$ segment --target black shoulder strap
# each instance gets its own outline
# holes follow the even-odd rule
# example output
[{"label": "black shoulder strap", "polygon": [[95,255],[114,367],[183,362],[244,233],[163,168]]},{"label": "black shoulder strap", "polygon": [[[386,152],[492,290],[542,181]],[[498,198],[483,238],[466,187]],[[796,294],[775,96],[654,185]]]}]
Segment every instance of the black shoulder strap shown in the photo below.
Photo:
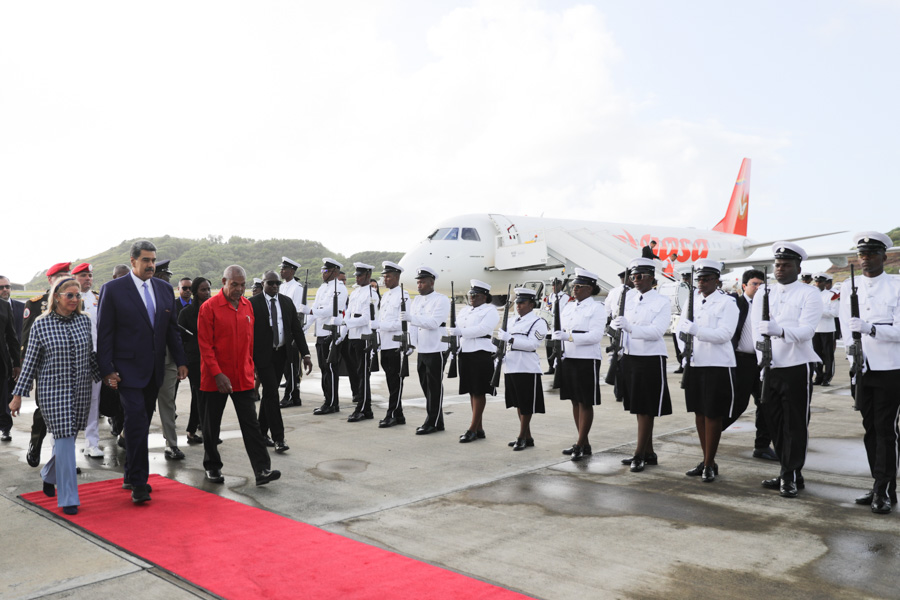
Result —
[{"label": "black shoulder strap", "polygon": [[732,344],[735,350],[739,343],[743,328],[749,312],[749,304],[744,296],[739,296],[736,301],[739,311],[739,316],[735,332],[732,338]]}]

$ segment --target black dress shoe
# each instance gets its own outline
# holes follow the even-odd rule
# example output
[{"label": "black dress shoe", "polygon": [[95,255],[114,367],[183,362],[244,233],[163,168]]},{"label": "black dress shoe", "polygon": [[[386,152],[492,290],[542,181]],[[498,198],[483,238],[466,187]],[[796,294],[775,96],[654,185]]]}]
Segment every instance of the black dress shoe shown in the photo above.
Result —
[{"label": "black dress shoe", "polygon": [[37,467],[40,462],[40,446],[35,446],[35,442],[32,440],[29,444],[28,449],[26,455],[26,460],[28,465],[32,467]]},{"label": "black dress shoe", "polygon": [[275,451],[277,453],[283,453],[289,450],[289,446],[283,441],[279,441],[274,443]]},{"label": "black dress shoe", "polygon": [[443,426],[424,425],[416,428],[416,435],[425,435],[444,430]]},{"label": "black dress shoe", "polygon": [[224,483],[224,477],[219,469],[212,469],[210,470],[206,470],[205,473],[206,480],[213,483]]},{"label": "black dress shoe", "polygon": [[645,454],[644,461],[647,466],[654,466],[658,465],[658,457],[656,453]]},{"label": "black dress shoe", "polygon": [[701,481],[707,483],[715,481],[717,474],[717,470],[712,467],[704,467],[701,479]]},{"label": "black dress shoe", "polygon": [[525,439],[521,438],[517,438],[512,447],[514,451],[519,451],[523,450],[527,447],[527,443]]},{"label": "black dress shoe", "polygon": [[641,457],[635,456],[631,464],[630,469],[631,472],[642,472],[645,467],[645,460]]},{"label": "black dress shoe", "polygon": [[476,431],[467,430],[464,434],[459,437],[459,443],[468,443],[478,439]]},{"label": "black dress shoe", "polygon": [[297,398],[292,401],[292,405],[295,406],[302,406],[302,401],[300,397],[298,396]]},{"label": "black dress shoe", "polygon": [[389,417],[379,421],[379,428],[387,428],[392,427],[398,424],[397,419]]},{"label": "black dress shoe", "polygon": [[781,480],[780,491],[780,496],[787,498],[793,498],[797,497],[798,493],[797,484],[791,481],[785,480]]},{"label": "black dress shoe", "polygon": [[11,441],[12,439],[11,435],[9,430],[3,430],[0,434],[0,441],[7,442]]},{"label": "black dress shoe", "polygon": [[580,448],[580,452],[584,455],[592,455],[592,450],[590,445],[586,445],[582,447],[576,446],[578,445],[574,445],[569,448],[563,450],[562,453],[569,456],[573,455],[575,448]]},{"label": "black dress shoe", "polygon": [[679,366],[674,372],[676,374],[680,374],[684,373],[684,368],[683,366]]},{"label": "black dress shoe", "polygon": [[[125,482],[122,486],[122,489],[129,490],[133,490],[134,486],[130,483]],[[152,493],[152,487],[150,484],[146,484],[146,488],[148,493]]]},{"label": "black dress shoe", "polygon": [[166,460],[183,460],[185,457],[184,453],[177,447],[167,447],[164,453]]},{"label": "black dress shoe", "polygon": [[264,437],[264,442],[266,447],[275,447],[275,442],[267,435],[265,436]]},{"label": "black dress shoe", "polygon": [[279,407],[282,408],[288,408],[292,406],[294,406],[293,405],[292,401],[288,398],[283,398],[279,403]]},{"label": "black dress shoe", "polygon": [[585,457],[584,448],[577,445],[573,445],[571,449],[572,450],[571,455],[571,460],[576,462],[581,460]]},{"label": "black dress shoe", "polygon": [[778,456],[772,448],[768,447],[758,449],[754,449],[753,453],[753,457],[756,458],[775,461],[779,460]]},{"label": "black dress shoe", "polygon": [[831,381],[823,381],[820,385],[824,387],[828,387],[831,385],[830,382]]},{"label": "black dress shoe", "polygon": [[187,432],[187,442],[189,445],[196,444],[202,444],[203,442],[202,437],[193,433]]},{"label": "black dress shoe", "polygon": [[[532,438],[526,438],[528,439],[524,439],[524,442],[526,447],[533,447],[534,445],[534,439]],[[524,438],[517,438],[517,439],[510,442],[508,444],[509,447],[515,447],[518,441],[523,439]]]},{"label": "black dress shoe", "polygon": [[874,491],[870,490],[861,496],[860,496],[855,499],[855,503],[861,505],[871,505],[873,501]]},{"label": "black dress shoe", "polygon": [[45,482],[43,482],[43,492],[46,496],[51,497],[55,497],[56,493],[55,486],[56,485]]},{"label": "black dress shoe", "polygon": [[477,434],[477,439],[485,439],[486,437],[485,431],[483,430],[479,430],[475,433]]},{"label": "black dress shoe", "polygon": [[339,406],[335,406],[323,404],[323,405],[315,409],[313,412],[314,415],[325,415],[340,412]]},{"label": "black dress shoe", "polygon": [[872,512],[878,514],[886,514],[890,513],[892,508],[891,501],[885,494],[874,494],[871,506]]},{"label": "black dress shoe", "polygon": [[76,515],[78,512],[78,506],[66,506],[62,509],[64,514],[69,515]]},{"label": "black dress shoe", "polygon": [[776,477],[769,479],[763,480],[761,483],[762,486],[768,489],[779,490],[780,488],[781,481],[780,477]]},{"label": "black dress shoe", "polygon": [[705,465],[702,460],[697,466],[690,470],[685,473],[688,476],[699,476],[703,475]]},{"label": "black dress shoe", "polygon": [[366,413],[358,412],[354,411],[347,419],[348,422],[356,422],[364,420],[372,419],[374,418],[372,413]]},{"label": "black dress shoe", "polygon": [[132,494],[132,502],[136,504],[141,504],[151,500],[149,490],[147,485],[139,485],[133,487]]},{"label": "black dress shoe", "polygon": [[256,485],[259,486],[264,485],[272,481],[278,480],[281,476],[281,472],[278,470],[273,470],[265,469],[256,474]]}]

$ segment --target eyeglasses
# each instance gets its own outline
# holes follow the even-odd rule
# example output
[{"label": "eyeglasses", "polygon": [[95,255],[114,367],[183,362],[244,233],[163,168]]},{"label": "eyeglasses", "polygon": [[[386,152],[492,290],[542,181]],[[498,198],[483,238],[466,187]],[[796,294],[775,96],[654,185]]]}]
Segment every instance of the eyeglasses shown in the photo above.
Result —
[{"label": "eyeglasses", "polygon": [[11,289],[11,285],[0,285],[0,290],[5,289]]},{"label": "eyeglasses", "polygon": [[637,281],[638,281],[645,278],[652,278],[653,276],[652,274],[644,273],[633,273],[631,276],[632,280]]},{"label": "eyeglasses", "polygon": [[268,280],[264,281],[265,285],[270,286],[280,287],[280,286],[282,282],[277,280]]},{"label": "eyeglasses", "polygon": [[191,290],[191,286],[181,286],[181,290],[186,291]]},{"label": "eyeglasses", "polygon": [[63,297],[68,300],[79,299],[82,297],[82,293],[75,293],[70,292],[66,293],[59,293],[58,296]]}]

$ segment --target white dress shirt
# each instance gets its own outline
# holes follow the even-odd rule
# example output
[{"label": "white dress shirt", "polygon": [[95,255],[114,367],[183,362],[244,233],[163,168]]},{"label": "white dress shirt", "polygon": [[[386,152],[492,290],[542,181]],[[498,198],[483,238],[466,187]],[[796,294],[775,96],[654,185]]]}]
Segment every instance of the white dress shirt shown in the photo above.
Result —
[{"label": "white dress shirt", "polygon": [[497,327],[500,320],[497,308],[491,304],[485,303],[476,308],[469,306],[462,308],[457,316],[457,327],[460,331],[461,342],[460,347],[460,352],[467,353],[481,350],[493,352],[495,347],[491,339],[491,335]]},{"label": "white dress shirt", "polygon": [[265,302],[268,314],[267,326],[271,329],[272,317],[272,300],[276,301],[274,302],[278,332],[278,344],[274,347],[281,348],[285,342],[284,333],[284,323],[283,316],[280,304],[278,300],[278,292],[274,297],[264,293]]},{"label": "white dress shirt", "polygon": [[[694,322],[697,326],[690,365],[700,367],[736,367],[736,359],[731,341],[737,326],[739,311],[734,298],[717,290],[704,298],[699,291],[695,291],[694,302]],[[678,332],[683,322],[687,321],[687,313],[685,309],[678,320]]]},{"label": "white dress shirt", "polygon": [[508,331],[512,336],[508,350],[504,358],[504,366],[506,374],[519,373],[527,373],[542,374],[540,359],[536,350],[543,342],[548,330],[546,322],[533,310],[524,316],[511,317]]},{"label": "white dress shirt", "polygon": [[626,294],[625,317],[632,327],[632,332],[623,332],[624,350],[626,354],[637,356],[667,356],[667,348],[663,337],[670,323],[671,315],[671,302],[652,289],[643,294],[633,289]]},{"label": "white dress shirt", "polygon": [[[864,355],[870,368],[879,371],[884,371],[900,369],[900,279],[883,273],[876,277],[862,276],[855,278],[858,290],[860,318],[871,325],[875,325],[876,332],[874,337],[865,332],[861,336]],[[850,303],[851,289],[849,281],[843,283],[840,301],[840,315],[842,336],[849,347],[851,333],[850,324]]]},{"label": "white dress shirt", "polygon": [[736,351],[747,354],[755,354],[756,350],[753,334],[753,328],[751,315],[753,304],[753,299],[745,294],[744,297],[748,303],[748,312],[743,325],[743,326]]},{"label": "white dress shirt", "polygon": [[[816,326],[821,318],[822,304],[819,290],[798,280],[790,284],[784,285],[776,283],[770,290],[769,299],[770,317],[785,331],[781,337],[772,337],[772,367],[777,368],[789,367],[809,363],[822,362],[813,349],[812,340]],[[763,296],[765,290],[759,289],[751,313],[755,341],[762,341],[762,336],[759,332],[759,324],[762,320]],[[762,353],[757,350],[757,358],[761,361]]]},{"label": "white dress shirt", "polygon": [[448,344],[440,340],[445,333],[446,321],[449,315],[450,301],[446,296],[435,291],[427,295],[416,296],[408,306],[409,324],[414,326],[417,332],[416,347],[420,354],[428,353],[443,352],[447,350]]},{"label": "white dress shirt", "polygon": [[[394,335],[399,336],[402,332],[402,327],[400,319],[401,299],[401,289],[399,285],[386,291],[382,296],[379,314],[381,337],[381,349],[384,350],[396,349],[400,347],[400,342],[393,340]],[[403,295],[406,300],[408,310],[410,305],[409,294],[403,290]],[[411,342],[415,347],[415,338],[411,335]],[[409,326],[407,330],[414,330],[414,327]]]},{"label": "white dress shirt", "polygon": [[840,305],[839,300],[835,298],[837,294],[833,290],[820,290],[821,299],[823,306],[822,316],[815,330],[816,333],[828,333],[835,332],[836,328],[834,319],[839,316]]},{"label": "white dress shirt", "polygon": [[568,302],[561,314],[561,324],[565,332],[569,334],[564,342],[563,358],[591,359],[602,360],[604,353],[601,344],[606,324],[606,312],[604,303],[591,297],[579,301]]}]

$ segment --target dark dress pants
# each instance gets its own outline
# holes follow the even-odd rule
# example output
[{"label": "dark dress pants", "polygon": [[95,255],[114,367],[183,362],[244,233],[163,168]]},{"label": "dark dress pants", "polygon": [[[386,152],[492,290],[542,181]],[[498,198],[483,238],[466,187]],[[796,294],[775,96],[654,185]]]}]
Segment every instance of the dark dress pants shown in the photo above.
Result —
[{"label": "dark dress pants", "polygon": [[822,383],[829,383],[834,376],[835,332],[816,332],[813,338],[813,348],[817,355],[822,359],[822,363],[817,364],[815,368],[815,380],[817,384]]},{"label": "dark dress pants", "polygon": [[381,350],[381,366],[386,378],[389,394],[389,403],[386,418],[404,419],[402,404],[403,379],[401,376],[401,372],[403,356],[399,348],[395,349]]},{"label": "dark dress pants", "polygon": [[14,389],[14,384],[12,380],[8,380],[4,377],[0,383],[0,404],[2,404],[2,410],[0,410],[0,431],[4,431],[8,432],[11,428],[13,424],[11,414],[9,408],[9,403],[12,399],[11,390]]},{"label": "dark dress pants", "polygon": [[[230,394],[241,430],[245,448],[255,475],[271,467],[271,463],[259,425],[255,407],[255,393],[252,389],[236,392]],[[220,434],[222,417],[229,394],[201,391],[204,397],[205,413],[203,424],[203,436],[205,453],[203,462],[205,470],[220,470],[223,466],[217,444]]]},{"label": "dark dress pants", "polygon": [[874,490],[880,494],[891,493],[896,495],[896,484],[900,431],[898,427],[898,413],[900,413],[900,369],[889,371],[867,371],[864,378],[864,385],[856,387],[857,399],[865,432],[864,441],[871,474],[875,481]]},{"label": "dark dress pants", "polygon": [[723,430],[735,422],[749,406],[749,400],[752,395],[757,408],[755,420],[756,424],[756,435],[754,448],[759,450],[767,448],[771,442],[771,437],[764,410],[759,409],[759,396],[760,388],[759,369],[755,353],[736,352],[735,408],[733,417],[726,417],[723,422]]},{"label": "dark dress pants", "polygon": [[366,350],[367,341],[359,339],[348,339],[343,342],[348,345],[347,359],[348,359],[347,369],[353,392],[353,397],[356,404],[355,412],[372,414],[371,403],[370,372],[371,366],[371,352]]},{"label": "dark dress pants", "polygon": [[430,425],[443,429],[444,423],[442,408],[443,394],[442,382],[445,358],[443,353],[438,352],[432,353],[418,354],[417,369],[421,386],[425,395],[427,415],[424,425]]},{"label": "dark dress pants", "polygon": [[812,388],[810,363],[796,366],[770,369],[769,374],[771,389],[771,399],[763,405],[766,412],[767,421],[771,426],[771,432],[775,448],[781,463],[781,478],[796,483],[800,472],[805,462],[808,440],[808,429]]},{"label": "dark dress pants", "polygon": [[126,459],[124,469],[124,481],[135,486],[146,485],[149,474],[148,443],[149,426],[155,409],[158,390],[155,376],[151,376],[151,380],[145,388],[119,387],[119,396],[123,408],[124,418],[123,430],[126,446]]},{"label": "dark dress pants", "polygon": [[331,364],[327,362],[330,347],[329,343],[330,337],[328,336],[317,337],[316,344],[317,359],[321,373],[322,382],[321,383],[324,396],[324,401],[323,406],[339,408],[339,380],[338,371],[340,364],[340,359],[336,362]]},{"label": "dark dress pants", "polygon": [[256,363],[257,374],[262,388],[262,394],[259,412],[259,424],[261,433],[264,437],[271,429],[272,439],[277,442],[284,441],[284,427],[279,402],[279,386],[281,375],[284,371],[288,349],[285,345],[280,348],[272,351],[272,360],[268,364],[262,363]]},{"label": "dark dress pants", "polygon": [[200,372],[201,363],[188,363],[188,377],[191,395],[191,401],[189,419],[187,425],[186,431],[194,435],[198,428],[202,428],[201,422],[203,411],[201,401],[200,388],[199,390],[201,377]]},{"label": "dark dress pants", "polygon": [[301,358],[298,350],[292,345],[286,348],[286,358],[283,363],[282,370],[278,373],[279,385],[282,371],[286,384],[284,398],[285,402],[289,401],[293,403],[300,400],[299,390],[300,370],[300,366]]}]

